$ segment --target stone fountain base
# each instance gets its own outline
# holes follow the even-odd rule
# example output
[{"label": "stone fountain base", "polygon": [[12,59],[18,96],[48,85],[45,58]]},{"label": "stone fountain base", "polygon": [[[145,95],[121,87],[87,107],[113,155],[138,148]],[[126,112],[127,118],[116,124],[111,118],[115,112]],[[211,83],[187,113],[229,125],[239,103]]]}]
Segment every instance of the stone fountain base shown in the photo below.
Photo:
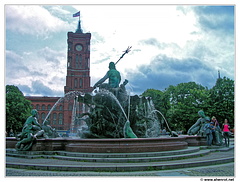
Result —
[{"label": "stone fountain base", "polygon": [[[32,151],[67,151],[71,152],[92,153],[133,153],[152,152],[167,151],[185,149],[189,146],[198,146],[206,144],[205,138],[197,136],[181,136],[177,137],[172,137],[150,138],[123,139],[82,139],[64,138],[42,139],[38,139],[32,148]],[[14,137],[6,137],[6,148],[14,148],[17,141]]]},{"label": "stone fountain base", "polygon": [[187,148],[188,145],[184,138],[180,137],[181,138],[149,138],[127,139],[102,139],[80,140],[71,140],[71,142],[66,145],[65,150],[68,151],[72,152],[95,153],[135,153],[164,151],[173,150],[183,149]]}]

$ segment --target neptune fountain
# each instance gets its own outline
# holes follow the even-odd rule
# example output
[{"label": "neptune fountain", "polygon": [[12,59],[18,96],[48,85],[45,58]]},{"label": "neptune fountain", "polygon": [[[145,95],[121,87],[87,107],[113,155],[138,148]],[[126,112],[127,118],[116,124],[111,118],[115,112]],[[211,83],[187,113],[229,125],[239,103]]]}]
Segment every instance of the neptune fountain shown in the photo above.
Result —
[{"label": "neptune fountain", "polygon": [[[93,93],[87,93],[83,95],[81,94],[76,98],[78,102],[86,104],[90,108],[89,112],[81,114],[80,119],[84,120],[85,126],[88,125],[88,130],[82,130],[82,128],[80,132],[81,137],[88,138],[141,138],[158,137],[160,132],[161,126],[158,118],[155,111],[154,105],[151,98],[141,97],[137,95],[133,96],[130,96],[125,87],[128,83],[128,80],[125,80],[121,85],[121,77],[120,73],[116,69],[116,65],[119,61],[125,54],[129,52],[131,47],[128,47],[124,53],[116,63],[112,62],[109,63],[109,69],[104,77],[95,84]],[[170,130],[170,131],[173,136],[177,136],[175,133]],[[107,80],[108,78],[108,83],[103,83]]]},{"label": "neptune fountain", "polygon": [[[168,128],[171,136],[175,137],[179,136],[175,132],[170,129],[166,120],[160,111],[155,109],[152,99],[149,97],[142,97],[137,95],[131,96],[126,87],[128,80],[125,80],[121,85],[121,76],[119,72],[116,68],[116,65],[123,56],[129,52],[131,47],[128,48],[116,63],[112,62],[109,63],[109,69],[104,77],[95,84],[91,93],[84,93],[77,91],[73,91],[68,93],[57,101],[48,114],[43,122],[42,127],[37,121],[37,110],[32,110],[32,116],[28,118],[19,137],[20,141],[16,145],[16,150],[29,150],[37,138],[54,138],[58,137],[55,130],[51,128],[48,124],[47,118],[58,104],[64,100],[71,100],[74,104],[72,115],[72,131],[77,131],[75,134],[75,138],[82,139],[122,139],[153,138],[160,137],[160,130],[163,123],[160,123],[157,113],[161,114],[163,120]],[[86,109],[82,109],[82,111],[77,114],[75,109],[80,102]],[[109,83],[104,83],[107,79]],[[81,124],[76,125],[76,121]]]}]

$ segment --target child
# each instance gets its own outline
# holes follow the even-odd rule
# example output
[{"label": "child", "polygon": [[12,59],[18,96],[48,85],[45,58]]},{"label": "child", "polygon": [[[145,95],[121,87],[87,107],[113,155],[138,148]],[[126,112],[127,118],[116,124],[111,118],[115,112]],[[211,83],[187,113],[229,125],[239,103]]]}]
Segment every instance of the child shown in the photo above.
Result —
[{"label": "child", "polygon": [[230,127],[228,123],[228,121],[229,120],[225,119],[222,127],[223,134],[224,140],[225,138],[225,143],[226,147],[229,147],[229,143],[230,129],[229,131]]}]

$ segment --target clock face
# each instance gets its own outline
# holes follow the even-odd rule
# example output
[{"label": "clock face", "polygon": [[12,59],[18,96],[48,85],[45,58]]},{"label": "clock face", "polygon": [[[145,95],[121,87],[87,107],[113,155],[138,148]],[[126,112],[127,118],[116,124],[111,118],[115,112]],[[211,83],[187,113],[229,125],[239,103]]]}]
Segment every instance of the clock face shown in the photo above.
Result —
[{"label": "clock face", "polygon": [[77,51],[81,51],[82,49],[82,47],[79,43],[77,46],[76,44],[76,49]]}]

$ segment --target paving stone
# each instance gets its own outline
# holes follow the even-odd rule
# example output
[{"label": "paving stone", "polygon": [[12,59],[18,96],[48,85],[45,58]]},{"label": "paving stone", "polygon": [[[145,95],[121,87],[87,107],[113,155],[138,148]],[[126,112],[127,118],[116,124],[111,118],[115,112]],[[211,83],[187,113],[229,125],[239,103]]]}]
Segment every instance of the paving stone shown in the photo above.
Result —
[{"label": "paving stone", "polygon": [[[48,158],[26,158],[10,157],[6,156],[6,162],[8,165],[6,169],[6,176],[202,176],[234,176],[234,163],[232,162],[234,158],[234,152],[233,148],[224,149],[226,150],[221,150],[221,152],[212,152],[207,155],[194,158],[189,158],[170,161],[158,162],[132,163],[107,163],[93,162],[71,161],[66,160],[52,159],[50,155]],[[218,166],[224,165],[225,164],[217,165],[213,166],[212,159],[218,159],[222,164],[221,159],[227,159],[231,159],[225,161],[226,165],[226,170]],[[196,166],[202,162],[204,166],[200,168]],[[18,164],[14,166],[23,169],[13,169],[14,165],[10,164]],[[206,148],[200,151],[210,150]],[[91,171],[95,167],[95,172]],[[143,171],[139,171],[142,167]],[[33,169],[38,169],[39,170],[31,170]],[[107,172],[101,172],[105,170]],[[35,166],[34,168],[31,167]]]},{"label": "paving stone", "polygon": [[[224,176],[233,177],[234,175],[234,163],[227,163],[229,164],[225,164],[212,166],[205,167],[207,166],[201,167],[191,168],[174,170],[154,171],[129,172],[77,172],[73,172],[53,171],[31,170],[21,169],[7,168],[6,171],[6,177],[15,176],[58,176],[62,177],[71,176],[165,176],[174,177],[178,176],[182,177],[187,176],[199,176],[197,177],[203,176],[207,177],[214,176],[219,176],[223,177]],[[223,170],[218,170],[220,169],[225,169]],[[206,171],[206,167],[207,169],[207,174]]]}]

